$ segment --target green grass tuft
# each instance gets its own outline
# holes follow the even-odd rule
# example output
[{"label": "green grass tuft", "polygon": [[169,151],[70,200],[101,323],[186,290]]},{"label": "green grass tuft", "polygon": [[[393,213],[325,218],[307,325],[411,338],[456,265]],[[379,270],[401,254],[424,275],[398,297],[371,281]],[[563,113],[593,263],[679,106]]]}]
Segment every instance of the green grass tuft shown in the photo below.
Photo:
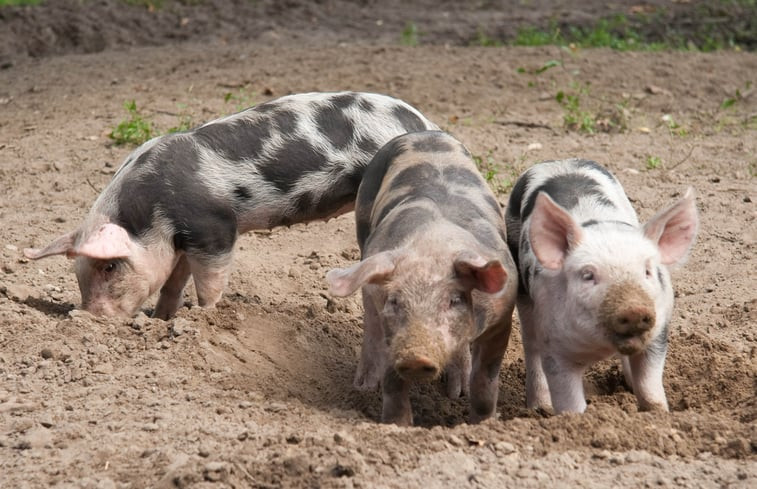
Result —
[{"label": "green grass tuft", "polygon": [[129,118],[119,123],[108,136],[115,141],[115,144],[120,145],[126,144],[139,145],[150,139],[153,134],[152,124],[144,119],[138,112],[135,101],[131,100],[124,103],[124,108],[128,111]]}]

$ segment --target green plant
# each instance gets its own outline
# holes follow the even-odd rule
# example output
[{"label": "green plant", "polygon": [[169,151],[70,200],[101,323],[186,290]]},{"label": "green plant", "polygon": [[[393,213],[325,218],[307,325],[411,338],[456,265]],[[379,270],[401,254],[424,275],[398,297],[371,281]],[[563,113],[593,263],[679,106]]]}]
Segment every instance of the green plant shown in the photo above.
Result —
[{"label": "green plant", "polygon": [[493,157],[492,151],[490,149],[484,157],[477,155],[473,155],[472,157],[479,171],[495,193],[502,194],[507,193],[513,186],[516,175],[502,175]]},{"label": "green plant", "polygon": [[233,103],[234,105],[235,111],[241,111],[256,104],[257,92],[250,89],[248,85],[246,85],[238,89],[236,93],[230,92],[225,93],[223,98],[225,103]]},{"label": "green plant", "polygon": [[595,132],[596,126],[596,116],[590,112],[581,107],[581,95],[588,95],[589,89],[587,84],[581,86],[574,82],[573,85],[573,92],[558,91],[555,98],[558,103],[563,106],[565,112],[563,119],[565,127],[569,129],[591,134]]},{"label": "green plant", "polygon": [[11,6],[24,6],[37,5],[43,2],[41,0],[0,0],[0,7]]},{"label": "green plant", "polygon": [[502,41],[489,37],[480,27],[477,31],[475,41],[470,44],[486,47],[499,47],[503,46]]},{"label": "green plant", "polygon": [[152,124],[144,119],[138,111],[135,101],[131,100],[124,103],[124,107],[129,115],[128,119],[121,122],[110,132],[109,137],[114,140],[116,145],[131,144],[138,145],[143,143],[152,137],[153,133]]},{"label": "green plant", "polygon": [[179,121],[177,125],[168,129],[166,132],[169,133],[173,133],[187,131],[192,128],[194,124],[191,115],[187,112],[187,108],[186,104],[177,104],[179,111],[178,115]]},{"label": "green plant", "polygon": [[417,46],[419,43],[419,39],[421,35],[416,24],[414,22],[410,22],[406,24],[406,25],[401,34],[401,44],[405,46]]},{"label": "green plant", "polygon": [[647,157],[646,164],[646,168],[649,170],[657,169],[663,166],[662,160],[660,157],[651,155]]}]

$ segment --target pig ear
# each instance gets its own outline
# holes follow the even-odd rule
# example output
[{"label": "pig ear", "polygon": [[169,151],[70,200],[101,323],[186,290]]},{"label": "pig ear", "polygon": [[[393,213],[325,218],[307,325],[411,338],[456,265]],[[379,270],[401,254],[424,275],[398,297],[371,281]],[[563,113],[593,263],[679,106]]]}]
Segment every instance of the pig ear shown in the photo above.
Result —
[{"label": "pig ear", "polygon": [[360,287],[368,283],[376,283],[383,280],[393,272],[395,267],[394,256],[392,252],[387,251],[372,256],[350,267],[341,269],[333,269],[327,273],[326,278],[330,286],[330,293],[335,296],[342,297],[352,294]]},{"label": "pig ear", "polygon": [[682,198],[669,207],[659,212],[644,225],[644,235],[658,245],[661,255],[661,262],[666,265],[678,264],[685,259],[695,239],[698,229],[698,218],[695,200],[695,194],[693,188],[689,187]]},{"label": "pig ear", "polygon": [[500,260],[492,260],[488,261],[479,255],[468,251],[459,253],[456,258],[453,266],[459,277],[469,284],[473,288],[486,293],[497,293],[504,287],[507,279],[507,272]]},{"label": "pig ear", "polygon": [[122,227],[112,223],[107,223],[100,226],[97,231],[88,236],[86,240],[71,251],[70,255],[83,256],[103,260],[127,257],[131,255],[131,239],[126,230]]},{"label": "pig ear", "polygon": [[582,232],[580,228],[569,214],[549,197],[546,193],[540,192],[537,196],[531,216],[529,231],[529,238],[533,252],[543,267],[553,270],[558,270],[562,268],[564,260],[570,249],[578,245],[582,238]]},{"label": "pig ear", "polygon": [[61,254],[69,255],[72,250],[79,233],[78,229],[61,236],[56,239],[43,249],[29,248],[24,249],[23,253],[28,258],[35,260],[49,256]]}]

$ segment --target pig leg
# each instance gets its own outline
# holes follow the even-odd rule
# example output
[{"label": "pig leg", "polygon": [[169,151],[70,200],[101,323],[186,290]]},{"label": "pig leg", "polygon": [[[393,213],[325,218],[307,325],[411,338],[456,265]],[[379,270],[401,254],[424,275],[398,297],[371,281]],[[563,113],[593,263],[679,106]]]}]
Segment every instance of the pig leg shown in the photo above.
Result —
[{"label": "pig leg", "polygon": [[447,396],[451,399],[457,399],[462,395],[467,396],[470,391],[471,355],[469,346],[466,345],[455,353],[446,369],[446,380]]},{"label": "pig leg", "polygon": [[382,423],[393,423],[400,426],[411,426],[413,421],[412,418],[412,411],[409,398],[409,389],[410,383],[401,378],[393,368],[389,368],[385,373],[382,384]]},{"label": "pig leg", "polygon": [[542,360],[542,367],[548,383],[553,407],[555,413],[571,412],[580,413],[585,411],[586,405],[583,383],[583,374],[585,366],[562,357],[552,352],[546,352]]},{"label": "pig leg", "polygon": [[371,390],[377,387],[381,379],[382,372],[384,372],[385,342],[383,330],[380,318],[371,296],[363,289],[364,320],[364,333],[361,354],[353,384],[355,388],[362,390]]},{"label": "pig leg", "polygon": [[472,352],[472,370],[470,386],[471,408],[470,423],[478,423],[495,415],[499,383],[499,372],[509,338],[511,326],[511,318],[498,325],[494,325],[493,333],[480,337],[473,343]]},{"label": "pig leg", "polygon": [[167,320],[171,318],[182,304],[182,299],[183,291],[191,273],[189,264],[185,255],[182,255],[179,259],[168,279],[162,287],[160,291],[160,295],[154,311],[151,317]]},{"label": "pig leg", "polygon": [[519,299],[518,306],[518,312],[521,323],[521,336],[524,347],[526,374],[526,401],[528,409],[540,409],[551,410],[552,404],[549,387],[542,366],[541,348],[538,343],[535,321],[533,314],[533,303],[528,299]]},{"label": "pig leg", "polygon": [[187,256],[189,267],[195,282],[195,286],[198,298],[198,304],[202,307],[214,307],[221,297],[223,291],[227,285],[232,259],[232,254],[228,253],[219,257],[215,257],[211,260],[204,260],[194,256]]},{"label": "pig leg", "polygon": [[668,405],[662,381],[666,350],[666,343],[661,349],[659,344],[651,347],[645,351],[630,357],[623,364],[629,368],[632,386],[640,411],[668,411]]}]

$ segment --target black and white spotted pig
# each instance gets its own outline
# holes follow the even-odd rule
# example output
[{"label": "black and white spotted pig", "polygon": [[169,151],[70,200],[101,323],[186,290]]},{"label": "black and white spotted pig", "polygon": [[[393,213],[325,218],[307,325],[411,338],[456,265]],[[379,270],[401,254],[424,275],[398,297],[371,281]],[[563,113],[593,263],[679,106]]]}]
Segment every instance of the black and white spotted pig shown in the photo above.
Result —
[{"label": "black and white spotted pig", "polygon": [[553,408],[555,412],[584,412],[586,405],[581,376],[591,364],[615,354],[621,354],[625,379],[633,389],[641,410],[668,410],[662,382],[663,369],[667,348],[668,325],[672,314],[674,296],[668,266],[684,262],[697,233],[698,221],[693,189],[689,188],[682,198],[640,226],[636,214],[618,181],[609,171],[592,161],[572,159],[536,164],[520,177],[512,191],[506,216],[509,247],[519,266],[521,281],[518,303],[526,361],[527,405],[533,408]]},{"label": "black and white spotted pig", "polygon": [[501,209],[464,146],[445,132],[429,131],[403,135],[393,140],[380,150],[369,165],[358,193],[356,205],[357,235],[363,260],[349,268],[332,270],[326,276],[334,296],[347,296],[362,287],[364,310],[364,340],[355,383],[357,388],[370,389],[381,383],[383,395],[382,421],[402,425],[413,424],[408,392],[411,381],[432,381],[446,369],[448,394],[452,397],[470,391],[472,423],[493,416],[496,405],[500,365],[508,342],[517,289],[517,273],[507,248]]},{"label": "black and white spotted pig", "polygon": [[351,210],[364,168],[378,149],[391,139],[406,132],[437,128],[414,108],[397,99],[378,94],[343,92],[335,93],[309,93],[286,96],[202,125],[188,132],[160,136],[145,143],[128,156],[80,226],[41,250],[26,249],[25,256],[35,259],[58,254],[73,257],[84,309],[99,315],[132,316],[155,291],[161,291],[153,316],[170,318],[181,304],[184,285],[193,275],[200,306],[213,306],[220,298],[227,282],[236,236],[247,231],[329,217]]}]

